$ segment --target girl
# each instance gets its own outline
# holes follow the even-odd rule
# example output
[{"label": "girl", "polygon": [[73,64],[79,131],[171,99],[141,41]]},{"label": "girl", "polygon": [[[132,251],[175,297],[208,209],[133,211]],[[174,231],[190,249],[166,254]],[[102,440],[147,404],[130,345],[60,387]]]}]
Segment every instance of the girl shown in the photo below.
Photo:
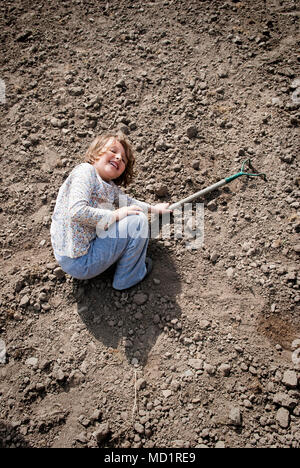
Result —
[{"label": "girl", "polygon": [[[75,278],[80,279],[89,279],[98,275],[116,263],[116,268],[113,281],[113,287],[118,290],[123,290],[131,287],[143,280],[150,272],[152,267],[151,259],[146,258],[146,253],[149,242],[147,212],[162,214],[168,212],[169,203],[163,203],[153,206],[130,197],[122,192],[120,185],[126,186],[132,181],[135,159],[130,144],[123,133],[110,133],[96,138],[89,148],[85,156],[85,162],[75,167],[63,184],[59,191],[52,219],[51,230],[51,239],[55,257],[63,270]],[[117,202],[119,207],[115,209]]]}]

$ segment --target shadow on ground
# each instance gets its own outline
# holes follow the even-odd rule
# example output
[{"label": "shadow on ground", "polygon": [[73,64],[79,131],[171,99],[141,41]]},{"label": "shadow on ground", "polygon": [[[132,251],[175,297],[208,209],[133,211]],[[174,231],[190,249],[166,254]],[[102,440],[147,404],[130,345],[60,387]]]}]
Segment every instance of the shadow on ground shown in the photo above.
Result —
[{"label": "shadow on ground", "polygon": [[113,268],[92,280],[84,282],[77,282],[78,287],[76,295],[78,314],[91,334],[107,348],[123,348],[127,359],[131,364],[133,359],[137,359],[140,365],[146,365],[149,354],[165,326],[174,328],[178,326],[181,315],[181,310],[176,301],[176,296],[181,292],[180,279],[170,254],[166,248],[160,248],[154,240],[149,242],[148,254],[153,258],[153,270],[149,277],[139,284],[132,288],[123,292],[113,290],[111,286],[114,272]]}]

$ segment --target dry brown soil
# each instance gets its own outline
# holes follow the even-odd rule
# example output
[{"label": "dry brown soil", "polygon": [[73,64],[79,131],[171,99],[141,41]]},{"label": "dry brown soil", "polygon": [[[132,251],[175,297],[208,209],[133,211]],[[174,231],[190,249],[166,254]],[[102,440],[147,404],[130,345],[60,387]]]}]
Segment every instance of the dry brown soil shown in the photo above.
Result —
[{"label": "dry brown soil", "polygon": [[[13,0],[0,3],[0,137],[1,141],[0,282],[0,447],[299,447],[300,436],[299,371],[300,324],[299,311],[299,104],[300,100],[299,3],[295,0],[210,1],[206,0],[111,0],[103,1]],[[258,169],[266,173],[269,180],[241,178],[203,199],[205,214],[205,235],[203,247],[195,249],[190,239],[160,238],[150,240],[149,252],[155,265],[151,276],[135,288],[121,293],[111,289],[111,272],[85,282],[73,280],[59,269],[52,254],[49,231],[53,209],[59,186],[80,160],[94,136],[112,128],[121,128],[133,143],[137,156],[136,178],[127,192],[148,202],[176,201],[238,171],[248,157]]]}]

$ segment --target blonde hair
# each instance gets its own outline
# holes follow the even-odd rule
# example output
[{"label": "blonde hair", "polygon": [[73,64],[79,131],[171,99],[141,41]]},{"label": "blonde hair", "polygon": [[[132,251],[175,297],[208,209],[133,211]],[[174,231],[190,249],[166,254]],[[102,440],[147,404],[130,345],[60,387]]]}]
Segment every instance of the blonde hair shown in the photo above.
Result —
[{"label": "blonde hair", "polygon": [[135,157],[130,143],[125,135],[121,131],[117,131],[97,136],[91,144],[86,153],[84,159],[85,162],[92,164],[96,161],[105,153],[106,149],[105,147],[108,142],[112,138],[117,141],[123,146],[127,160],[126,168],[125,169],[121,176],[114,180],[113,182],[118,185],[122,185],[125,187],[131,183],[133,179],[133,169],[135,162]]}]

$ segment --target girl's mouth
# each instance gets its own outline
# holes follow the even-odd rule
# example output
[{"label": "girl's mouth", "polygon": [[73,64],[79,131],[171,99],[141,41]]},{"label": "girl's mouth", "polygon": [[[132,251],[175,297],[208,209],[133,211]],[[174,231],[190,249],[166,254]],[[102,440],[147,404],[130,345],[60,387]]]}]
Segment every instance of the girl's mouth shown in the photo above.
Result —
[{"label": "girl's mouth", "polygon": [[116,162],[112,161],[110,161],[110,165],[111,165],[116,169],[118,170],[119,168],[118,164]]}]

